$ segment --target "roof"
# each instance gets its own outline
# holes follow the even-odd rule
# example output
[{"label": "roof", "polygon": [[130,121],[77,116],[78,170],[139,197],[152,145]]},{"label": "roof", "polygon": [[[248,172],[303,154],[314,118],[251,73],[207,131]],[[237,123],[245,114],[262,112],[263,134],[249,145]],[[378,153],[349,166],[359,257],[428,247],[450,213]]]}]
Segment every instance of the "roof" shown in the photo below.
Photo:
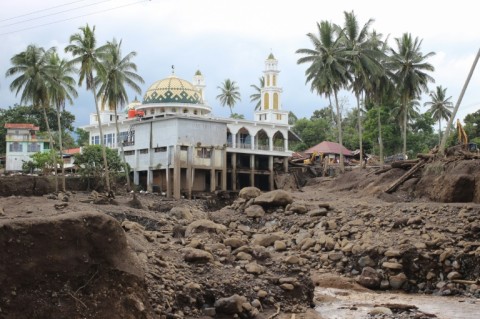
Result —
[{"label": "roof", "polygon": [[200,92],[189,82],[179,78],[174,75],[172,75],[164,79],[154,82],[147,90],[143,99],[143,104],[160,103],[177,103],[198,104],[202,103]]},{"label": "roof", "polygon": [[33,124],[27,123],[5,123],[4,128],[9,129],[27,129],[37,131],[41,129]]},{"label": "roof", "polygon": [[72,148],[63,150],[63,153],[66,154],[76,154],[81,153],[81,149],[80,147],[78,148]]},{"label": "roof", "polygon": [[317,153],[330,154],[338,154],[342,153],[347,156],[351,156],[353,155],[352,151],[351,151],[337,143],[333,142],[325,141],[322,142],[304,151],[304,153],[309,154],[311,154],[315,152]]}]

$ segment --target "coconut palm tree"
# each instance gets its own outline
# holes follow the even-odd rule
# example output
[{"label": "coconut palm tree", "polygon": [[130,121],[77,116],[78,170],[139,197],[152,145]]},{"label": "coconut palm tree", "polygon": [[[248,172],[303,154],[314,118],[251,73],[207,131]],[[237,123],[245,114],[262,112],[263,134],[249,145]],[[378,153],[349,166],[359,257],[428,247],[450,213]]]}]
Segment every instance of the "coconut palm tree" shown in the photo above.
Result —
[{"label": "coconut palm tree", "polygon": [[[139,94],[141,93],[141,89],[137,82],[144,83],[143,78],[135,72],[137,71],[137,65],[131,61],[136,55],[135,50],[122,57],[121,47],[122,41],[118,42],[114,39],[107,43],[105,54],[102,59],[102,63],[104,66],[104,72],[98,76],[102,79],[95,81],[100,84],[98,93],[98,97],[101,101],[103,105],[108,106],[109,109],[114,111],[117,142],[120,135],[118,124],[117,112],[118,108],[123,108],[128,102],[128,97],[126,87],[129,87]],[[128,165],[127,165],[123,149],[123,143],[119,143],[127,181],[127,191],[130,191],[130,181]]]},{"label": "coconut palm tree", "polygon": [[87,90],[91,90],[94,97],[98,124],[100,134],[100,138],[99,138],[102,151],[103,162],[105,171],[105,181],[107,192],[111,195],[111,190],[108,165],[105,147],[99,106],[97,99],[96,84],[94,80],[94,72],[100,73],[103,72],[103,67],[99,61],[102,55],[105,50],[105,46],[97,47],[97,43],[95,35],[95,27],[90,28],[88,24],[84,27],[79,27],[80,32],[73,34],[70,38],[70,44],[65,47],[65,52],[69,52],[73,55],[73,59],[69,62],[75,65],[80,65],[78,85],[81,86],[85,80]]},{"label": "coconut palm tree", "polygon": [[[348,60],[346,47],[341,42],[342,38],[338,36],[338,26],[334,25],[327,21],[322,21],[321,23],[317,23],[318,35],[308,32],[307,36],[313,45],[313,49],[306,48],[297,50],[296,53],[305,55],[297,61],[297,64],[309,63],[309,65],[305,72],[306,76],[306,83],[311,82],[311,90],[316,92],[320,95],[324,95],[329,98],[333,95],[336,107],[338,136],[339,143],[343,148],[343,143],[341,119],[341,112],[338,97],[338,93],[340,89],[345,87],[350,79],[350,75],[347,71]],[[340,155],[340,169],[344,173],[344,161],[343,152]]]},{"label": "coconut palm tree", "polygon": [[[38,47],[34,45],[29,45],[26,50],[15,55],[10,59],[13,66],[6,71],[6,76],[20,75],[12,81],[10,85],[10,90],[15,92],[17,96],[21,90],[21,103],[26,103],[31,102],[33,106],[42,109],[45,122],[49,138],[50,149],[54,149],[53,137],[50,128],[46,110],[49,107],[50,101],[48,89],[48,83],[52,82],[52,78],[49,71],[48,60],[49,57],[55,49],[53,47],[47,50],[42,47]],[[52,160],[56,171],[57,166],[55,152],[52,152]],[[55,174],[55,190],[58,191],[58,174]]]},{"label": "coconut palm tree", "polygon": [[371,45],[369,29],[374,20],[370,18],[360,29],[358,21],[353,11],[351,12],[344,12],[344,26],[341,32],[342,41],[348,51],[348,69],[352,76],[351,87],[356,97],[358,114],[358,130],[360,154],[363,156],[362,127],[362,120],[360,102],[360,95],[372,87],[371,80],[373,75],[379,74],[383,73],[383,68],[380,62],[382,56],[382,52],[378,50],[375,46]]},{"label": "coconut palm tree", "polygon": [[[78,94],[75,88],[76,82],[72,76],[77,70],[65,59],[60,59],[57,52],[55,51],[50,54],[48,64],[50,70],[51,80],[48,84],[48,89],[50,100],[55,106],[57,113],[57,120],[59,135],[58,133],[59,145],[59,151],[63,160],[63,143],[62,139],[63,129],[61,123],[61,115],[65,108],[65,102],[73,103],[72,97],[76,98]],[[65,169],[62,161],[61,160],[62,178],[62,190],[66,192]]]},{"label": "coconut palm tree", "polygon": [[216,87],[221,90],[221,94],[217,95],[216,99],[217,98],[223,106],[228,106],[230,110],[231,115],[233,115],[233,113],[232,109],[237,102],[241,100],[239,89],[239,87],[237,86],[235,81],[231,81],[230,79],[226,79],[221,85],[221,86]]},{"label": "coconut palm tree", "polygon": [[255,106],[255,111],[259,111],[261,107],[261,90],[264,88],[265,84],[265,78],[263,77],[259,77],[259,86],[253,84],[249,86],[252,87],[254,89],[255,93],[251,94],[250,97],[250,101],[253,102],[257,101],[256,105]]},{"label": "coconut palm tree", "polygon": [[[422,92],[428,92],[428,82],[435,83],[434,78],[425,72],[434,71],[434,67],[425,61],[436,53],[430,52],[424,55],[421,51],[421,47],[422,41],[417,38],[413,39],[410,33],[404,33],[401,38],[395,38],[397,50],[391,48],[391,58],[389,63],[392,70],[397,89],[400,93],[402,106],[406,110],[410,101],[419,97]],[[403,152],[406,156],[406,140],[407,132],[408,112],[402,111],[403,119],[402,131],[403,145]]]},{"label": "coconut palm tree", "polygon": [[431,101],[424,102],[424,106],[430,106],[429,112],[432,114],[433,119],[438,121],[439,129],[439,146],[441,142],[441,122],[442,118],[448,121],[452,114],[453,104],[450,100],[451,96],[447,98],[446,95],[446,88],[442,88],[442,86],[437,86],[435,91],[431,91],[429,95],[431,99]]}]

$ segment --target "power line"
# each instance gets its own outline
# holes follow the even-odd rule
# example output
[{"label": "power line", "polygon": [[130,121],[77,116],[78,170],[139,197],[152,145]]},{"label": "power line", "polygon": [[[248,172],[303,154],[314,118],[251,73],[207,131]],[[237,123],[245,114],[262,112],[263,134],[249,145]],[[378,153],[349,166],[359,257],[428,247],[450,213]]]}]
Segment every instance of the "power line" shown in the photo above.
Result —
[{"label": "power line", "polygon": [[[79,9],[96,5],[111,1],[112,0],[103,0],[105,1],[93,3],[86,5],[81,6],[74,8],[69,9],[41,16],[25,20],[19,21],[4,25],[0,25],[0,28],[2,28],[27,22],[42,19],[47,17],[56,15],[72,11]],[[39,11],[43,11],[45,10],[41,10]]]},{"label": "power line", "polygon": [[76,3],[85,1],[87,0],[79,0],[77,1],[76,1],[60,5],[44,9],[37,10],[35,11],[17,16],[5,19],[0,20],[0,22],[8,21],[11,20],[30,15],[37,13],[46,11],[61,7]]},{"label": "power line", "polygon": [[50,25],[67,21],[93,15],[102,13],[134,5],[144,2],[150,1],[152,0],[142,0],[138,1],[123,5],[107,9],[94,12],[86,14],[68,18],[51,22],[33,26],[21,29],[3,33],[0,33],[0,36],[2,36],[16,33],[41,27]]}]

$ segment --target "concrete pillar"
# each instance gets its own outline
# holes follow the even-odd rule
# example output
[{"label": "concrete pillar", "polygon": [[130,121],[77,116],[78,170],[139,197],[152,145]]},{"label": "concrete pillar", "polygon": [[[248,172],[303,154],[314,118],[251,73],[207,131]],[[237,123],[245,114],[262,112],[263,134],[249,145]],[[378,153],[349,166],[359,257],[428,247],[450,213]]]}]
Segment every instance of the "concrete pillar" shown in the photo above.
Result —
[{"label": "concrete pillar", "polygon": [[171,178],[170,165],[167,165],[166,172],[166,196],[167,198],[171,198],[172,194],[172,182]]},{"label": "concrete pillar", "polygon": [[175,144],[174,148],[174,152],[173,156],[174,160],[173,175],[173,198],[178,199],[180,199],[181,195],[181,177],[180,156],[180,146]]},{"label": "concrete pillar", "polygon": [[236,148],[237,146],[237,134],[235,133],[236,134],[232,134],[232,148]]},{"label": "concrete pillar", "polygon": [[285,137],[284,140],[284,151],[288,151],[288,134],[286,139]]},{"label": "concrete pillar", "polygon": [[133,173],[133,182],[135,185],[139,185],[139,172],[135,170]]},{"label": "concrete pillar", "polygon": [[187,156],[187,161],[186,178],[188,194],[188,199],[192,199],[192,192],[193,178],[192,173],[193,155],[194,149],[193,145],[188,147]]},{"label": "concrete pillar", "polygon": [[232,153],[232,158],[231,156],[232,162],[232,190],[235,191],[237,190],[237,179],[236,162],[236,153]]},{"label": "concrete pillar", "polygon": [[149,169],[147,171],[147,191],[149,192],[153,192],[153,186],[152,188],[153,180],[153,170]]},{"label": "concrete pillar", "polygon": [[251,139],[251,150],[255,150],[258,143],[256,140],[257,140],[255,136],[250,135]]},{"label": "concrete pillar", "polygon": [[222,162],[221,181],[221,189],[224,191],[228,190],[227,189],[227,155],[226,148],[222,150]]},{"label": "concrete pillar", "polygon": [[255,186],[255,155],[251,154],[250,157],[250,186]]},{"label": "concrete pillar", "polygon": [[268,166],[270,174],[269,177],[269,186],[270,190],[274,190],[274,178],[273,161],[273,156],[269,156],[268,159]]},{"label": "concrete pillar", "polygon": [[286,156],[283,160],[284,172],[287,173],[288,173],[288,169],[289,167],[288,163],[288,159]]},{"label": "concrete pillar", "polygon": [[272,151],[274,150],[273,140],[273,136],[268,136],[269,144],[269,150]]},{"label": "concrete pillar", "polygon": [[211,152],[210,165],[211,169],[210,170],[210,192],[215,192],[216,188],[217,181],[216,180],[216,173],[215,169],[216,167],[215,163],[216,163],[215,159],[217,154],[216,155],[216,150],[213,148],[211,148]]}]

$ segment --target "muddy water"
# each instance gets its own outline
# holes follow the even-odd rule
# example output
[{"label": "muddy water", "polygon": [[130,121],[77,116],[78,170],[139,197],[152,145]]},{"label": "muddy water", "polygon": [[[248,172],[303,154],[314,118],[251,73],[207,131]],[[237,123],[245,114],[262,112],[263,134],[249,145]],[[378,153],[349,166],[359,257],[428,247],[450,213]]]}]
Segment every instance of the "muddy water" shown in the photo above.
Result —
[{"label": "muddy water", "polygon": [[435,315],[441,319],[480,319],[480,299],[470,298],[450,297],[446,297],[426,295],[418,295],[395,293],[384,293],[362,292],[332,288],[321,288],[317,287],[315,293],[318,306],[315,310],[325,319],[358,319],[371,318],[368,314],[375,305],[390,304],[400,304],[416,306],[422,312]]}]

